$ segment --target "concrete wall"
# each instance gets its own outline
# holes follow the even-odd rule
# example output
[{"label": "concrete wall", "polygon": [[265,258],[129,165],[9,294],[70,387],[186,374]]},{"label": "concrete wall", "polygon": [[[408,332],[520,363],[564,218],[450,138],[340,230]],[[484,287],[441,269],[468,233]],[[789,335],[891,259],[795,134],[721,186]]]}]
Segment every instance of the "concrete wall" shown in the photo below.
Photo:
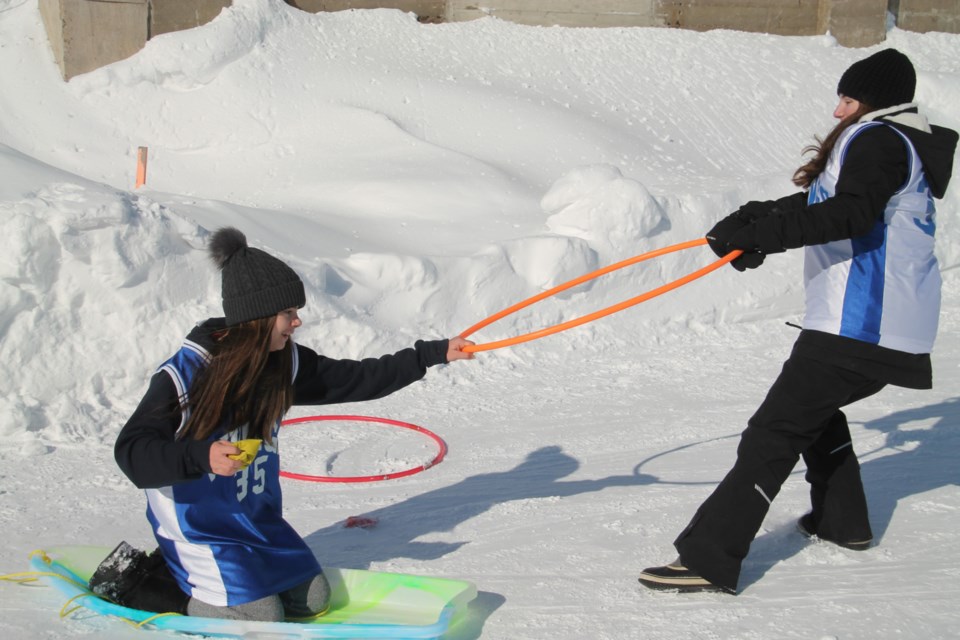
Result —
[{"label": "concrete wall", "polygon": [[537,0],[446,0],[446,20],[450,22],[466,21],[488,16],[520,24],[573,27],[656,26],[668,26],[658,13],[658,0],[565,0],[561,1]]},{"label": "concrete wall", "polygon": [[818,30],[818,16],[820,0],[654,0],[667,26],[703,31],[713,29],[726,29],[787,35],[814,35],[823,32]]},{"label": "concrete wall", "polygon": [[147,40],[148,0],[40,0],[41,17],[45,25],[55,58],[65,79],[93,70],[110,63],[133,55],[143,47]]},{"label": "concrete wall", "polygon": [[461,21],[490,16],[523,24],[596,27],[613,26],[668,27],[697,30],[726,29],[796,35],[809,35],[818,33],[818,6],[822,0],[578,0],[554,1],[544,0],[447,0],[447,21]]},{"label": "concrete wall", "polygon": [[960,0],[899,0],[897,14],[897,26],[905,30],[923,33],[931,31],[938,31],[950,33],[960,33]]},{"label": "concrete wall", "polygon": [[59,0],[39,0],[39,9],[41,16],[51,47],[54,58],[63,73],[64,69],[63,30],[63,21],[61,13]]},{"label": "concrete wall", "polygon": [[[212,20],[226,7],[230,6],[232,0],[149,0],[151,7],[149,23],[149,37],[199,26]],[[445,0],[283,0],[290,6],[313,13],[324,11],[336,11],[354,9],[392,8],[416,14],[421,22],[443,22]]]},{"label": "concrete wall", "polygon": [[[960,33],[960,0],[285,0],[289,5],[310,12],[381,8],[397,9],[416,14],[421,22],[462,21],[489,16],[522,24],[579,27],[670,27],[703,31],[717,28],[787,35],[812,35],[830,32],[842,46],[867,47],[884,41],[888,8],[896,15],[898,27],[916,32],[937,31]],[[40,11],[54,54],[65,79],[128,57],[141,49],[149,37],[203,25],[216,17],[232,0],[39,0]]]},{"label": "concrete wall", "polygon": [[[714,29],[726,29],[787,35],[812,35],[831,32],[843,46],[859,47],[878,43],[884,39],[887,0],[564,0],[447,0],[447,21],[460,21],[492,16],[522,24],[572,26],[625,26],[670,27],[704,31]],[[960,6],[953,12],[960,14]]]},{"label": "concrete wall", "polygon": [[149,19],[149,37],[196,27],[213,20],[223,9],[231,4],[231,0],[150,0],[151,9]]},{"label": "concrete wall", "polygon": [[324,11],[337,11],[351,9],[391,8],[415,14],[420,22],[431,23],[436,23],[444,21],[445,11],[445,0],[284,0],[290,5],[312,13]]},{"label": "concrete wall", "polygon": [[830,32],[840,44],[847,47],[862,47],[877,44],[885,39],[888,0],[822,0],[820,5],[818,33]]}]

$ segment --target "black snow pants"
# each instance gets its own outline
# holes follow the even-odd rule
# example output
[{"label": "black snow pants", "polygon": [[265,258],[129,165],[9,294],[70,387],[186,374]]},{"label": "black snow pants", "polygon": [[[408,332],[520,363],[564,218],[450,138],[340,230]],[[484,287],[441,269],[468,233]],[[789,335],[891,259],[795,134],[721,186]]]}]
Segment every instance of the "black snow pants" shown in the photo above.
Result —
[{"label": "black snow pants", "polygon": [[741,436],[735,465],[703,504],[674,543],[683,564],[714,584],[736,592],[742,564],[771,504],[802,455],[807,466],[806,480],[811,484],[812,509],[819,534],[838,540],[866,540],[872,538],[859,465],[853,449],[846,417],[839,408],[879,392],[886,384],[861,374],[797,354],[796,348],[784,365],[782,371]]}]

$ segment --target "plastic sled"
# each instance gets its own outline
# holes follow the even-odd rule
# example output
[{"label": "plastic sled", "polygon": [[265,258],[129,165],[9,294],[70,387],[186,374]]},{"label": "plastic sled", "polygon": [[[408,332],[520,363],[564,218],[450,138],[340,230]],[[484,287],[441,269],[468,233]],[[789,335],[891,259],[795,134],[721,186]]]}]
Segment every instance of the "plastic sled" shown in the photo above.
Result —
[{"label": "plastic sled", "polygon": [[281,640],[305,638],[399,638],[406,639],[439,638],[464,617],[469,604],[477,595],[476,586],[466,581],[406,574],[323,567],[332,590],[330,610],[322,616],[305,622],[271,622],[239,621],[154,613],[124,607],[100,598],[86,588],[89,578],[100,563],[110,552],[112,548],[97,546],[60,546],[34,552],[30,560],[32,568],[69,599],[67,604],[85,608],[97,614],[122,618],[144,628],[168,630],[211,637],[244,638],[260,637]]}]

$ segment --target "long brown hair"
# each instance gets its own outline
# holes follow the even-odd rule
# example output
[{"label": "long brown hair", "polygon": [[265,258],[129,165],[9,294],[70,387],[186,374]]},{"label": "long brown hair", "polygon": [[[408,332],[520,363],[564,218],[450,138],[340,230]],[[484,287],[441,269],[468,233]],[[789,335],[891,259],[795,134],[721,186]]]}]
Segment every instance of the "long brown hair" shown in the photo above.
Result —
[{"label": "long brown hair", "polygon": [[823,140],[815,136],[817,144],[811,145],[803,149],[803,154],[814,153],[814,157],[809,161],[797,169],[793,176],[792,180],[795,185],[802,188],[808,188],[813,182],[824,170],[831,154],[841,134],[850,126],[860,120],[862,116],[874,110],[871,106],[861,102],[857,110],[853,113],[840,121]]},{"label": "long brown hair", "polygon": [[293,394],[292,379],[292,342],[288,341],[281,351],[271,353],[269,347],[276,316],[242,323],[229,328],[220,336],[212,352],[209,364],[202,369],[190,390],[188,403],[190,414],[182,435],[203,441],[225,424],[229,432],[248,423],[251,438],[258,432],[263,440],[272,443],[272,433],[276,423],[292,405]]}]

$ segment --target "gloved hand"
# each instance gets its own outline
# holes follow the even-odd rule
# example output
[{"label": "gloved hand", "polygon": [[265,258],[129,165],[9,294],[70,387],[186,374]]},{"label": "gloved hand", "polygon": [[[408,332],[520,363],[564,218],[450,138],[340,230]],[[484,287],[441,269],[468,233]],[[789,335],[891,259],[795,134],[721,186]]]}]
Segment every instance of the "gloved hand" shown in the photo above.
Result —
[{"label": "gloved hand", "polygon": [[736,214],[732,214],[722,220],[709,231],[706,237],[709,246],[719,257],[723,257],[732,251],[739,249],[743,251],[743,254],[731,261],[730,265],[737,270],[742,272],[748,269],[753,269],[761,266],[765,258],[765,254],[756,249],[744,248],[738,245],[751,246],[745,241],[751,234],[753,223],[744,223],[735,218]]},{"label": "gloved hand", "polygon": [[746,222],[754,222],[759,219],[767,216],[773,213],[776,209],[776,201],[749,201],[743,205],[737,210],[736,214]]},{"label": "gloved hand", "polygon": [[724,257],[732,251],[739,249],[744,253],[730,263],[732,267],[741,272],[761,266],[765,258],[765,254],[756,246],[755,239],[756,235],[754,225],[755,221],[770,214],[773,202],[750,201],[720,221],[705,235],[711,249],[720,257]]},{"label": "gloved hand", "polygon": [[765,259],[765,254],[761,253],[744,253],[730,263],[732,267],[741,272],[742,272],[748,269],[754,269],[762,265]]},{"label": "gloved hand", "polygon": [[707,232],[706,237],[709,246],[719,258],[726,256],[732,249],[728,248],[729,239],[738,231],[750,223],[740,217],[739,210],[722,219]]}]

